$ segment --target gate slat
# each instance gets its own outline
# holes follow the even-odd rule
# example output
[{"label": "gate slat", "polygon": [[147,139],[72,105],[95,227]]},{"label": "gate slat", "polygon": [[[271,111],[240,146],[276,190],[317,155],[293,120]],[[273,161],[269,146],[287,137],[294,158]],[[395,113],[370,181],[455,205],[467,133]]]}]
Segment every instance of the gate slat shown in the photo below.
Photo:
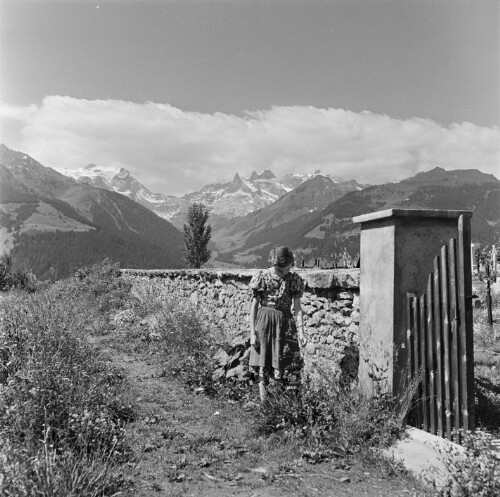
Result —
[{"label": "gate slat", "polygon": [[459,263],[459,284],[460,338],[461,375],[462,399],[463,429],[468,431],[474,429],[474,393],[473,348],[472,281],[471,254],[470,250],[471,244],[471,220],[469,216],[460,215],[458,223]]},{"label": "gate slat", "polygon": [[[411,293],[407,293],[407,341],[406,345],[407,349],[407,365],[409,374],[408,381],[408,385],[411,385],[415,379],[417,374],[417,370],[415,364],[414,341],[414,332],[415,321],[413,311],[413,300],[416,296]],[[412,424],[415,423],[415,415],[414,408],[416,399],[415,396],[411,400],[411,406],[408,415],[408,423]]]},{"label": "gate slat", "polygon": [[453,402],[452,400],[453,412],[453,425],[455,432],[455,440],[460,444],[461,413],[460,367],[461,359],[459,353],[459,328],[458,324],[459,316],[458,309],[457,262],[456,239],[450,239],[449,244],[449,271],[450,269],[449,279],[450,283],[449,292],[451,335],[451,371],[453,384],[452,388]]},{"label": "gate slat", "polygon": [[427,359],[427,314],[426,295],[424,294],[419,297],[419,310],[420,314],[419,319],[419,328],[420,352],[422,368],[422,388],[423,420],[423,426],[424,430],[429,431],[429,369]]},{"label": "gate slat", "polygon": [[[418,298],[416,297],[412,299],[412,310],[414,318],[414,343],[413,347],[415,356],[415,365],[417,373],[419,376],[422,368],[420,348],[420,318],[419,313]],[[421,428],[423,420],[422,391],[422,382],[420,381],[417,387],[417,402],[415,410],[415,419],[416,427]]]},{"label": "gate slat", "polygon": [[434,295],[434,300],[433,304],[434,310],[435,337],[436,349],[436,396],[437,418],[437,431],[439,436],[444,437],[446,424],[444,404],[444,380],[443,367],[444,359],[442,337],[442,317],[441,294],[441,277],[440,256],[434,258],[434,272],[433,279]]},{"label": "gate slat", "polygon": [[448,287],[448,246],[444,245],[441,250],[441,291],[442,313],[442,317],[443,357],[444,403],[445,421],[445,429],[446,437],[451,441],[452,421],[451,390],[451,365],[450,342],[449,302]]},{"label": "gate slat", "polygon": [[427,292],[427,338],[426,342],[427,348],[427,365],[429,373],[429,387],[428,391],[429,397],[429,413],[430,433],[435,435],[437,431],[436,414],[436,365],[435,342],[434,309],[434,298],[433,275],[431,272],[428,277]]}]

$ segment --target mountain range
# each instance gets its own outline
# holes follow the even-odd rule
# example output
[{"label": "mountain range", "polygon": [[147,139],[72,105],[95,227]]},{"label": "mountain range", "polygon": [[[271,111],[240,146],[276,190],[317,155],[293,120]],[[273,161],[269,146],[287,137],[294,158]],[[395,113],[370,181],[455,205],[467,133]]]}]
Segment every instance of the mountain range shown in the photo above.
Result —
[{"label": "mountain range", "polygon": [[[224,183],[216,183],[208,185],[200,190],[179,197],[152,192],[135,178],[124,168],[101,167],[94,164],[90,164],[84,168],[78,169],[55,169],[60,173],[72,178],[79,182],[114,191],[126,196],[151,210],[159,216],[171,222],[181,230],[183,225],[189,205],[195,202],[204,203],[210,210],[212,224],[225,225],[228,220],[248,214],[258,209],[271,205],[281,197],[309,179],[321,174],[321,172],[298,174],[288,174],[278,179],[271,170],[265,170],[259,173],[254,171],[248,178],[241,177],[237,172],[232,181]],[[345,180],[328,176],[338,197],[350,191],[360,190],[364,187],[353,180]]]},{"label": "mountain range", "polygon": [[0,148],[0,224],[2,244],[0,251],[9,251],[18,265],[32,269],[40,279],[56,279],[66,276],[79,267],[93,263],[108,257],[119,261],[126,267],[161,267],[180,268],[183,264],[179,248],[182,243],[182,234],[172,224],[126,196],[104,189],[81,183],[41,164],[26,154],[14,151],[2,144]]},{"label": "mountain range", "polygon": [[237,173],[231,182],[211,185],[182,197],[173,197],[150,192],[125,169],[107,169],[92,165],[80,170],[56,170],[45,167],[29,156],[0,145],[0,252],[10,251],[17,264],[31,268],[40,279],[65,277],[77,268],[109,257],[121,262],[122,267],[177,268],[184,265],[179,249],[183,235],[166,217],[181,227],[184,213],[191,202],[204,202],[211,210],[213,266],[225,265],[249,267],[265,267],[270,248],[277,245],[288,245],[309,266],[317,257],[330,264],[344,251],[355,257],[359,250],[359,227],[351,222],[353,216],[393,207],[472,210],[473,241],[489,245],[500,237],[500,182],[492,175],[476,170],[447,171],[438,167],[399,182],[364,187],[354,181],[341,180],[317,172],[307,175],[288,174],[279,179],[268,169],[244,179]]},{"label": "mountain range", "polygon": [[[397,183],[390,183],[368,187],[360,191],[349,192],[320,209],[304,213],[300,208],[291,213],[291,205],[296,206],[309,197],[308,188],[312,179],[281,198],[271,206],[233,221],[230,226],[213,234],[216,240],[224,239],[223,250],[217,256],[221,260],[238,264],[265,267],[270,249],[277,245],[287,245],[292,248],[298,257],[310,265],[316,258],[323,259],[326,265],[333,263],[338,255],[346,251],[354,257],[359,251],[359,226],[351,223],[354,216],[395,207],[456,210],[473,210],[472,227],[472,237],[475,242],[484,245],[491,244],[500,237],[500,182],[492,175],[476,170],[460,170],[446,171],[442,168],[438,167],[430,171],[423,172]],[[314,181],[318,187],[319,178]]]}]

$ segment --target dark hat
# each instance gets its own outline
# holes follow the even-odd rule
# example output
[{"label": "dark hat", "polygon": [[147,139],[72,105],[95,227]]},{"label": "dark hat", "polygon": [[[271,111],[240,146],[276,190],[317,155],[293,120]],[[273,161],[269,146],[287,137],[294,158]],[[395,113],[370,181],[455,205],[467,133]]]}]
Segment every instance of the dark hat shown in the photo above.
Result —
[{"label": "dark hat", "polygon": [[285,246],[280,246],[282,247],[277,247],[271,251],[269,260],[272,264],[280,267],[284,267],[290,264],[294,265],[294,256],[290,249]]}]

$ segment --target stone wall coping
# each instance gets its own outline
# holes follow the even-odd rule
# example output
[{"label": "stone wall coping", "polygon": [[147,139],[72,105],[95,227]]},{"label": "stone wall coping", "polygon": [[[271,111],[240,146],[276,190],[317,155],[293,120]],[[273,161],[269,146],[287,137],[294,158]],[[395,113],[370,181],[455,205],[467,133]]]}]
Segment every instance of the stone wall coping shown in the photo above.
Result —
[{"label": "stone wall coping", "polygon": [[363,223],[390,218],[403,217],[426,218],[457,218],[461,215],[472,217],[472,211],[462,210],[452,210],[430,209],[388,209],[353,217],[353,223]]},{"label": "stone wall coping", "polygon": [[191,269],[188,268],[184,269],[121,269],[121,272],[125,274],[159,276],[159,277],[164,276],[178,275],[183,276],[194,276],[229,277],[233,277],[235,276],[245,278],[251,278],[257,270],[251,269],[227,269],[211,268]]},{"label": "stone wall coping", "polygon": [[[120,272],[125,275],[154,277],[187,276],[214,279],[231,279],[250,280],[253,275],[257,273],[260,269],[231,269],[203,268],[201,269],[123,269]],[[299,274],[304,280],[309,288],[326,289],[334,288],[359,289],[359,281],[360,269],[353,268],[345,269],[308,269],[296,268],[293,271]]]}]

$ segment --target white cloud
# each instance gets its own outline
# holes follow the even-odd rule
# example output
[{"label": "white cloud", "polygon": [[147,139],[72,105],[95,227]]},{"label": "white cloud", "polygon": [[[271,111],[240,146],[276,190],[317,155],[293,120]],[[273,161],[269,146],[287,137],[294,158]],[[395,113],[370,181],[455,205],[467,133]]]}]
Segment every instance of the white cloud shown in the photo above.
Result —
[{"label": "white cloud", "polygon": [[446,169],[477,169],[499,176],[500,150],[500,129],[483,127],[470,123],[454,124],[444,127],[431,120],[417,118],[400,120],[368,112],[356,113],[347,110],[294,106],[251,112],[242,117],[220,113],[210,114],[183,111],[170,105],[148,102],[141,104],[115,100],[81,100],[69,97],[53,96],[45,98],[40,106],[19,107],[0,105],[0,116],[6,130],[4,141],[9,146],[29,154],[46,166],[74,168],[93,163],[103,166],[124,166],[152,190],[167,193],[183,193],[195,190],[213,181],[229,181],[237,170],[243,176],[269,167],[276,175],[320,169],[326,173],[367,183],[397,181],[438,165]]}]

